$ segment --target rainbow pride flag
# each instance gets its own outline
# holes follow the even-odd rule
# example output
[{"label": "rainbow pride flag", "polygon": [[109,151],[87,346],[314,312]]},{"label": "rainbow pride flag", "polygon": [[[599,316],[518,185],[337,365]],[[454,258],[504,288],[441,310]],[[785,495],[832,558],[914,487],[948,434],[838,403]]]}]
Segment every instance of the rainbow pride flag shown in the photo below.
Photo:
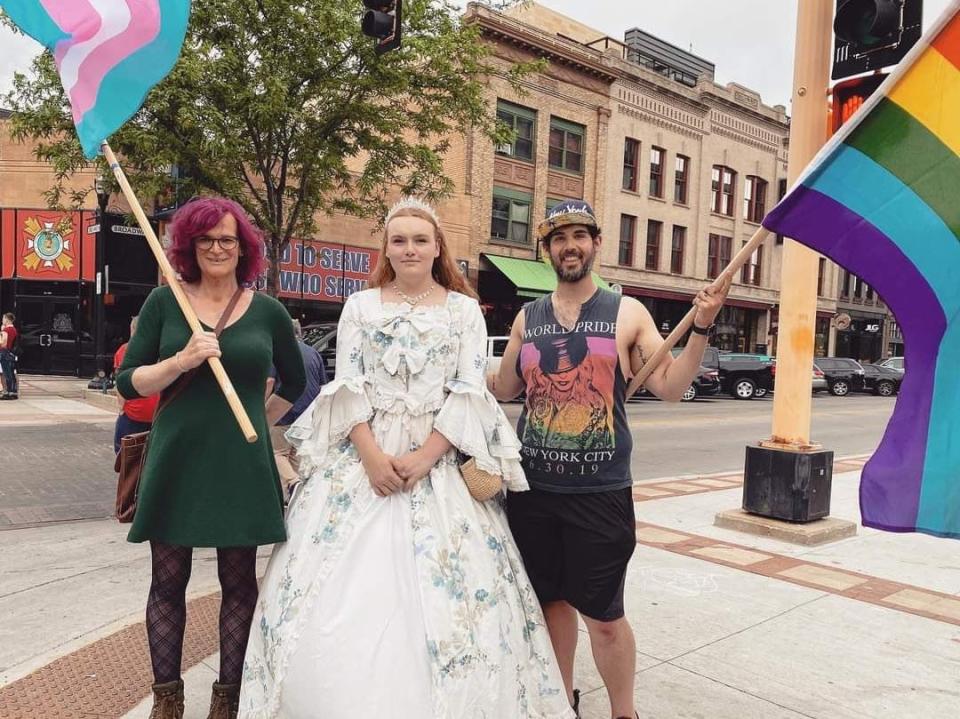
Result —
[{"label": "rainbow pride flag", "polygon": [[832,259],[873,286],[894,313],[904,335],[906,372],[898,400],[880,445],[863,470],[859,495],[864,525],[899,532],[917,531],[940,536],[960,537],[960,2],[955,2],[848,124],[825,146],[779,205],[762,222],[767,228],[797,240]]},{"label": "rainbow pride flag", "polygon": [[100,144],[137,112],[149,91],[167,75],[176,63],[184,40],[190,12],[190,0],[0,0],[0,6],[21,30],[41,43],[52,52],[72,110],[74,123],[85,155],[90,160],[98,154]]}]

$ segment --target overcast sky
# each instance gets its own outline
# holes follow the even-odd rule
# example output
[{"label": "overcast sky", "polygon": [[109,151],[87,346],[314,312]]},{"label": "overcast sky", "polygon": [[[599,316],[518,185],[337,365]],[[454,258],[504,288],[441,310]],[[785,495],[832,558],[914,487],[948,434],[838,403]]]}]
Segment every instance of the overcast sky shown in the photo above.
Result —
[{"label": "overcast sky", "polygon": [[[734,81],[758,91],[767,105],[788,104],[792,80],[792,62],[796,9],[798,0],[727,0],[720,2],[705,0],[635,0],[629,3],[618,0],[540,0],[542,4],[585,23],[614,38],[622,39],[626,29],[638,27],[682,48],[687,49],[715,63],[717,80],[723,84]],[[0,94],[5,94],[10,88],[13,71],[26,69],[39,46],[31,40],[0,29]],[[924,24],[929,27],[951,0],[924,0]],[[456,0],[465,6],[467,0]]]}]

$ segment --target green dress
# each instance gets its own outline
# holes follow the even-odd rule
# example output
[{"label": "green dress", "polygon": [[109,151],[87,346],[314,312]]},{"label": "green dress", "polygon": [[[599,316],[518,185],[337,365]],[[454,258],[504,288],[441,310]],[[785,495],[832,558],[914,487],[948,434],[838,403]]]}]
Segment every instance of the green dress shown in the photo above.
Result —
[{"label": "green dress", "polygon": [[[130,542],[149,540],[188,547],[229,547],[263,545],[285,540],[281,488],[266,423],[264,394],[270,366],[275,366],[281,383],[280,396],[293,403],[305,389],[305,372],[289,314],[276,299],[257,293],[245,313],[226,327],[220,336],[221,360],[257,433],[257,443],[247,443],[208,364],[202,365],[187,387],[156,415],[141,481],[136,514],[128,536]],[[134,369],[169,358],[185,346],[192,334],[168,286],[156,288],[145,301],[117,378],[117,389],[124,398],[140,397],[131,383]]]}]

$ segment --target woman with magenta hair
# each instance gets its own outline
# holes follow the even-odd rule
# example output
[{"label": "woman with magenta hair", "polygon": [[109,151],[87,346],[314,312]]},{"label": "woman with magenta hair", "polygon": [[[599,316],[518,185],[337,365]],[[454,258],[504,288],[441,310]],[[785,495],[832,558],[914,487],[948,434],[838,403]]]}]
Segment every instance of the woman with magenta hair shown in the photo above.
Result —
[{"label": "woman with magenta hair", "polygon": [[[168,285],[154,289],[142,307],[137,332],[131,339],[117,378],[117,391],[127,400],[162,392],[171,399],[157,412],[139,490],[138,503],[128,542],[151,542],[152,581],[145,613],[154,682],[152,719],[181,719],[183,713],[182,650],[186,617],[186,593],[194,547],[216,547],[222,596],[220,616],[220,676],[213,686],[210,719],[235,717],[244,656],[257,597],[256,560],[257,546],[285,541],[281,487],[269,441],[269,426],[284,414],[305,388],[304,368],[289,315],[279,301],[244,287],[254,281],[264,265],[263,241],[238,204],[222,198],[203,198],[183,206],[173,218],[168,256],[183,280],[183,289],[206,331],[192,333]],[[260,438],[255,444],[247,443],[206,360],[219,356]],[[272,364],[277,369],[282,389],[264,404],[264,388]],[[219,340],[212,330],[225,318]],[[176,384],[187,379],[180,392]]]}]

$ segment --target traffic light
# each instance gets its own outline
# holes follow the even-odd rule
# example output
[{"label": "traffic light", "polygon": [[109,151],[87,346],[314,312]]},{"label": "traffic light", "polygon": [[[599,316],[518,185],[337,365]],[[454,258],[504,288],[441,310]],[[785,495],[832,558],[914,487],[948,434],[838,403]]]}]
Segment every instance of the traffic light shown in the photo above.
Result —
[{"label": "traffic light", "polygon": [[832,92],[832,130],[834,134],[864,104],[869,97],[882,83],[887,77],[886,72],[872,75],[846,80],[833,87]]},{"label": "traffic light", "polygon": [[378,55],[399,47],[401,43],[402,0],[362,0],[367,10],[364,14],[361,25],[364,34],[376,40],[376,51]]},{"label": "traffic light", "polygon": [[897,64],[920,38],[922,33],[922,0],[838,0],[834,20],[835,46],[832,79],[840,79]]}]

